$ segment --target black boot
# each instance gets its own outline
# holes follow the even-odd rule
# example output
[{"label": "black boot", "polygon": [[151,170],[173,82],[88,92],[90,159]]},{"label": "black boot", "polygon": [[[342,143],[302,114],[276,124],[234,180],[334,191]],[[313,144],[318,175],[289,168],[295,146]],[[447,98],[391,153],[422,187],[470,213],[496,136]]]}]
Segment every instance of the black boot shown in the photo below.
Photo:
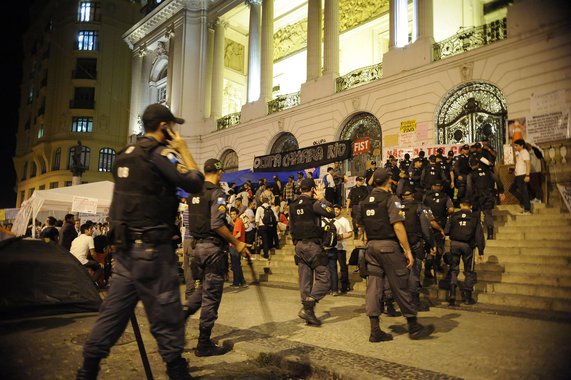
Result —
[{"label": "black boot", "polygon": [[198,309],[193,308],[189,307],[191,306],[185,305],[183,306],[183,310],[185,321],[191,316],[195,314],[198,310]]},{"label": "black boot", "polygon": [[314,326],[320,326],[321,322],[316,316],[314,310],[316,302],[315,300],[305,300],[307,301],[302,301],[303,307],[298,314],[299,317],[305,320],[307,325]]},{"label": "black boot", "polygon": [[392,335],[384,332],[380,329],[379,322],[379,317],[370,316],[370,320],[371,330],[369,341],[374,343],[376,342],[389,341],[393,339]]},{"label": "black boot", "polygon": [[409,337],[414,340],[422,339],[428,337],[433,333],[435,329],[432,324],[424,326],[417,322],[417,317],[407,317],[408,326],[409,330]]},{"label": "black boot", "polygon": [[211,329],[200,328],[198,343],[195,351],[195,355],[199,357],[216,356],[223,355],[230,351],[229,349],[219,346],[212,342],[210,338],[211,333]]},{"label": "black boot", "polygon": [[412,297],[412,302],[414,306],[415,306],[418,312],[430,311],[430,307],[426,304],[427,303],[421,302],[419,293],[411,293]]},{"label": "black boot", "polygon": [[188,361],[180,356],[179,358],[167,363],[167,374],[170,380],[189,380],[193,379],[189,372]]},{"label": "black boot", "polygon": [[477,303],[475,299],[474,301],[472,294],[472,291],[468,290],[463,290],[462,294],[463,296],[463,303],[467,305],[473,305]]},{"label": "black boot", "polygon": [[488,227],[487,230],[487,239],[489,240],[493,240],[494,238],[494,227]]},{"label": "black boot", "polygon": [[96,380],[100,368],[99,366],[100,358],[85,358],[83,364],[83,365],[78,371],[76,375],[76,380]]},{"label": "black boot", "polygon": [[396,310],[394,306],[394,300],[389,300],[385,302],[387,307],[386,314],[390,317],[397,317],[402,315],[403,314],[397,311]]},{"label": "black boot", "polygon": [[456,303],[456,290],[457,286],[453,284],[450,285],[449,294],[449,299],[448,297],[449,306],[457,306]]}]

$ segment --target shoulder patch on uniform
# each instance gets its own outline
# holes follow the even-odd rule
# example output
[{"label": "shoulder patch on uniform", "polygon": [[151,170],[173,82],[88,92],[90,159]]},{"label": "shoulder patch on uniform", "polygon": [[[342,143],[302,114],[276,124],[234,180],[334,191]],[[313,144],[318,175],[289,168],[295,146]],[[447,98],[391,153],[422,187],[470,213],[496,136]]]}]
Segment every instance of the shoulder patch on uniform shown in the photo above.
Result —
[{"label": "shoulder patch on uniform", "polygon": [[226,211],[226,207],[224,205],[220,205],[218,208],[218,209],[220,212],[224,212]]},{"label": "shoulder patch on uniform", "polygon": [[178,163],[176,167],[178,172],[182,174],[188,173],[189,171],[189,169],[184,165],[180,163]]},{"label": "shoulder patch on uniform", "polygon": [[217,200],[217,204],[220,205],[225,205],[226,203],[226,201],[224,197],[218,197]]},{"label": "shoulder patch on uniform", "polygon": [[174,157],[175,150],[170,148],[163,148],[160,154],[163,156],[171,158],[168,156],[171,155]]},{"label": "shoulder patch on uniform", "polygon": [[396,207],[400,209],[404,207],[402,205],[401,202],[397,201],[396,201],[394,203]]},{"label": "shoulder patch on uniform", "polygon": [[133,152],[135,148],[135,146],[130,146],[125,150],[125,154],[129,154]]},{"label": "shoulder patch on uniform", "polygon": [[325,209],[328,213],[332,212],[332,208],[330,207],[326,207]]}]

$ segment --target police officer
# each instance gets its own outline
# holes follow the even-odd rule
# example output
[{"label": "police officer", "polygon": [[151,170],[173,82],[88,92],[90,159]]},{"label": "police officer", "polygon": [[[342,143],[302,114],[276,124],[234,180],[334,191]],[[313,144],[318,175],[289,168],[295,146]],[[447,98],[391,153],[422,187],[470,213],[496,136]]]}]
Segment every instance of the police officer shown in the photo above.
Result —
[{"label": "police officer", "polygon": [[354,234],[354,238],[358,240],[359,236],[358,220],[360,216],[360,202],[368,196],[369,192],[368,188],[365,185],[365,180],[362,176],[358,176],[355,181],[355,185],[350,189],[347,200],[347,212],[350,208],[350,215],[351,215]]},{"label": "police officer", "polygon": [[370,342],[376,342],[392,340],[392,336],[381,331],[379,324],[379,318],[381,314],[381,307],[384,277],[388,278],[390,287],[403,315],[407,318],[410,339],[420,339],[428,336],[435,330],[433,325],[423,326],[417,322],[417,311],[413,304],[408,286],[409,277],[414,261],[404,225],[404,218],[401,213],[401,204],[398,198],[390,192],[390,172],[382,168],[376,170],[373,176],[373,180],[375,187],[369,196],[362,204],[361,217],[368,241],[364,259],[366,266],[367,281],[366,290],[366,312],[370,319],[371,327]]},{"label": "police officer", "polygon": [[445,237],[444,230],[449,215],[454,212],[454,206],[452,201],[448,195],[443,190],[443,186],[442,182],[438,181],[433,184],[431,190],[427,192],[423,198],[422,202],[432,213],[435,219],[435,223],[433,223],[433,234],[435,242],[436,255],[427,257],[427,260],[425,266],[425,282],[430,283],[434,280],[432,270],[442,271],[441,260],[444,253]]},{"label": "police officer", "polygon": [[195,191],[188,195],[189,213],[189,232],[192,238],[192,251],[191,264],[192,276],[195,280],[196,290],[188,297],[185,313],[186,318],[202,308],[200,317],[198,342],[195,355],[199,357],[221,355],[228,351],[224,348],[220,347],[213,343],[210,338],[212,329],[218,317],[218,309],[221,301],[224,283],[228,268],[227,243],[231,243],[240,254],[249,255],[245,242],[241,242],[235,238],[228,228],[226,216],[226,197],[219,185],[223,170],[222,162],[213,158],[207,160],[204,165],[205,180],[204,187],[199,191]]},{"label": "police officer", "polygon": [[449,234],[451,250],[449,260],[451,277],[450,275],[449,305],[455,307],[456,293],[458,283],[457,279],[459,271],[460,258],[463,261],[465,278],[462,289],[462,299],[465,304],[470,305],[477,303],[472,296],[474,286],[476,282],[476,274],[474,270],[474,247],[478,247],[479,254],[478,261],[483,262],[485,243],[484,237],[481,225],[479,213],[472,212],[470,199],[466,198],[460,202],[460,210],[452,214],[449,219],[445,229],[446,233]]},{"label": "police officer", "polygon": [[[424,190],[421,185],[422,165],[422,159],[418,157],[412,160],[412,164],[409,169],[408,174],[408,185],[415,190],[415,194],[418,198],[416,199],[421,199],[424,194]],[[398,190],[398,185],[397,188]]]},{"label": "police officer", "polygon": [[[299,284],[303,308],[299,311],[298,316],[303,319],[311,326],[320,326],[321,322],[315,315],[315,304],[328,293],[331,284],[330,273],[328,267],[328,258],[322,245],[323,231],[321,227],[321,217],[332,219],[335,215],[332,205],[328,202],[323,200],[323,194],[321,189],[317,189],[314,180],[306,177],[301,184],[302,195],[289,206],[290,222],[289,220],[290,230],[295,247],[295,262],[298,267]],[[315,284],[313,280],[315,276]]]},{"label": "police officer", "polygon": [[475,157],[470,157],[470,163],[472,170],[467,179],[467,194],[471,197],[473,208],[475,212],[484,214],[484,224],[487,230],[487,236],[488,240],[494,239],[494,221],[492,211],[495,206],[496,200],[495,192],[497,188],[501,202],[505,199],[503,184],[497,175],[490,169],[491,162],[482,156],[478,161]]},{"label": "police officer", "polygon": [[364,176],[365,178],[365,183],[367,186],[369,190],[371,190],[373,185],[372,178],[374,172],[377,168],[376,163],[376,161],[371,161],[370,165],[372,165],[366,171]]},{"label": "police officer", "polygon": [[187,361],[181,357],[184,347],[184,320],[179,291],[178,260],[174,250],[172,237],[176,234],[174,225],[178,207],[177,186],[189,192],[196,192],[203,186],[204,176],[198,171],[184,141],[177,132],[170,130],[176,124],[184,124],[184,119],[176,118],[167,107],[159,104],[152,104],[145,109],[142,118],[145,135],[134,144],[125,148],[117,155],[113,167],[115,186],[110,212],[111,223],[110,240],[116,247],[114,254],[115,264],[109,292],[100,309],[100,315],[83,349],[84,363],[77,375],[77,379],[96,379],[100,360],[108,355],[111,348],[122,334],[139,299],[143,302],[151,326],[151,330],[157,341],[159,352],[166,363],[168,376],[172,379],[190,379]]},{"label": "police officer", "polygon": [[428,165],[422,170],[420,182],[423,189],[426,191],[430,190],[432,188],[432,184],[436,182],[445,182],[446,178],[441,165],[436,162],[436,155],[430,155]]},{"label": "police officer", "polygon": [[402,171],[408,172],[409,168],[412,163],[412,162],[410,158],[410,154],[405,152],[404,159],[400,161],[399,168]]},{"label": "police officer", "polygon": [[422,267],[422,263],[426,255],[426,248],[433,250],[434,244],[434,240],[431,228],[431,223],[435,220],[430,210],[414,199],[414,192],[410,189],[406,189],[402,195],[401,212],[405,219],[404,223],[409,243],[414,260],[410,273],[409,289],[412,297],[412,302],[418,311],[429,311],[428,306],[420,303],[420,275]]},{"label": "police officer", "polygon": [[455,185],[457,192],[455,199],[455,206],[458,206],[459,202],[465,197],[466,193],[466,189],[467,177],[471,170],[469,163],[470,151],[470,147],[467,143],[461,147],[461,154],[456,157],[456,161],[454,165],[454,174],[456,181]]}]

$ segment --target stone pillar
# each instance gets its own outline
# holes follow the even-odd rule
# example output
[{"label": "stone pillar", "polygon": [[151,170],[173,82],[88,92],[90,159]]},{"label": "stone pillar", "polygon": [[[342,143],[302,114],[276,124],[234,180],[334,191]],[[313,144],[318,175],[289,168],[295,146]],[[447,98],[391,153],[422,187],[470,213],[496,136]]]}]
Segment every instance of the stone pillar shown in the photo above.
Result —
[{"label": "stone pillar", "polygon": [[390,0],[389,3],[389,49],[395,48],[396,44],[396,6],[397,0]]},{"label": "stone pillar", "polygon": [[261,0],[246,0],[246,4],[250,6],[249,34],[248,49],[248,77],[247,102],[253,102],[259,99],[261,88],[260,83],[261,79],[260,60],[260,24]]},{"label": "stone pillar", "polygon": [[224,56],[225,34],[226,23],[219,20],[215,23],[214,32],[214,38],[212,79],[211,116],[216,120],[222,116],[223,96],[224,66]]},{"label": "stone pillar", "polygon": [[329,75],[335,78],[339,75],[339,0],[325,0],[324,11],[324,75]]},{"label": "stone pillar", "polygon": [[213,25],[209,24],[207,28],[208,33],[207,38],[207,55],[206,62],[207,71],[206,69],[205,94],[205,100],[204,113],[206,118],[210,118],[212,115],[213,74],[214,70],[214,38],[215,40]]},{"label": "stone pillar", "polygon": [[142,92],[141,85],[142,87],[142,64],[143,58],[140,56],[135,48],[132,55],[132,71],[130,105],[130,111],[128,139],[131,139],[131,136],[140,133],[139,126],[139,116],[142,116],[143,111],[140,99]]},{"label": "stone pillar", "polygon": [[433,21],[433,0],[415,0],[415,4],[418,4],[417,11],[417,16],[418,34],[417,39],[420,40],[425,39],[429,39],[432,43],[434,42]]},{"label": "stone pillar", "polygon": [[273,77],[273,49],[274,9],[274,0],[263,0],[262,11],[262,24],[261,29],[262,33],[261,38],[261,88],[260,101],[267,102],[272,99]]},{"label": "stone pillar", "polygon": [[307,81],[316,80],[321,74],[321,0],[308,0],[308,13],[307,36]]}]

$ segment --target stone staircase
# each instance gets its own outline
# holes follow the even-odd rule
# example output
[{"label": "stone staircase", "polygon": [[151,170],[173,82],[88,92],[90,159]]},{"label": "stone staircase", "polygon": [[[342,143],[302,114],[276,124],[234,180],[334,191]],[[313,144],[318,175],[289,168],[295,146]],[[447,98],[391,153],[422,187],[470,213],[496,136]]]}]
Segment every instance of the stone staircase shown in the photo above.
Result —
[{"label": "stone staircase", "polygon": [[[534,215],[519,215],[520,207],[513,205],[499,206],[494,213],[496,224],[496,239],[487,241],[485,263],[475,265],[478,278],[475,294],[478,301],[482,306],[517,308],[533,311],[556,312],[571,314],[571,214],[562,210],[560,206],[550,207],[540,204],[534,206]],[[293,257],[294,249],[291,238],[287,235],[283,248],[275,251],[270,261],[254,260],[254,267],[262,284],[297,288],[297,269]],[[366,283],[354,271],[357,267],[349,266],[349,274],[353,294],[364,294]],[[446,302],[446,291],[431,285],[425,292],[433,303]],[[347,239],[347,260],[351,252],[360,242]],[[244,265],[244,273],[248,281],[253,280],[250,270]],[[464,280],[462,271],[458,280]]]}]

